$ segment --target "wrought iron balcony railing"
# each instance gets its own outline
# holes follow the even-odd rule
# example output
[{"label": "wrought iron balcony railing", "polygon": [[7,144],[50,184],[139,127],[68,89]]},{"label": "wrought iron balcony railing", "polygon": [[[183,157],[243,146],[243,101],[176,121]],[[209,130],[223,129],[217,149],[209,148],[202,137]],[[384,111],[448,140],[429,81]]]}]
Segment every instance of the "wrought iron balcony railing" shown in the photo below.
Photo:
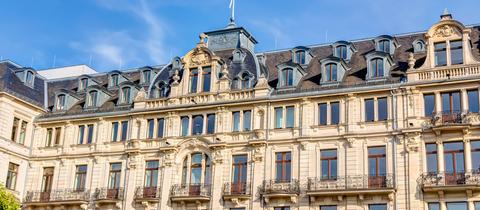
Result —
[{"label": "wrought iron balcony railing", "polygon": [[262,194],[298,194],[300,193],[300,189],[299,182],[297,179],[285,180],[280,180],[274,179],[276,180],[264,180],[260,190],[261,195]]},{"label": "wrought iron balcony railing", "polygon": [[124,198],[124,189],[122,188],[97,188],[94,195],[95,200],[123,200]]},{"label": "wrought iron balcony railing", "polygon": [[190,197],[195,196],[210,197],[211,195],[211,188],[210,184],[204,184],[198,183],[200,184],[192,184],[186,185],[176,184],[171,187],[170,196],[173,197]]},{"label": "wrought iron balcony railing", "polygon": [[468,172],[430,172],[422,174],[419,179],[419,183],[423,188],[436,187],[451,186],[474,185],[480,185],[480,175],[479,171],[472,171]]},{"label": "wrought iron balcony railing", "polygon": [[156,199],[160,197],[160,188],[158,187],[137,187],[135,193],[135,199]]},{"label": "wrought iron balcony railing", "polygon": [[250,183],[246,182],[227,182],[229,183],[225,183],[223,187],[223,195],[226,196],[236,196],[249,195],[251,194],[250,187]]},{"label": "wrought iron balcony railing", "polygon": [[317,191],[340,190],[349,190],[372,189],[388,189],[394,187],[393,178],[393,174],[388,174],[384,175],[378,175],[374,176],[370,175],[359,175],[339,176],[335,178],[323,179],[325,178],[308,178],[308,191]]},{"label": "wrought iron balcony railing", "polygon": [[74,201],[88,201],[90,197],[90,193],[89,190],[83,190],[85,189],[80,190],[74,189],[60,189],[62,190],[40,191],[28,191],[26,194],[24,201],[25,203],[48,202]]},{"label": "wrought iron balcony railing", "polygon": [[459,124],[463,123],[463,116],[461,112],[459,111],[445,111],[441,112],[437,112],[432,115],[432,124],[435,125],[440,125],[455,124]]}]

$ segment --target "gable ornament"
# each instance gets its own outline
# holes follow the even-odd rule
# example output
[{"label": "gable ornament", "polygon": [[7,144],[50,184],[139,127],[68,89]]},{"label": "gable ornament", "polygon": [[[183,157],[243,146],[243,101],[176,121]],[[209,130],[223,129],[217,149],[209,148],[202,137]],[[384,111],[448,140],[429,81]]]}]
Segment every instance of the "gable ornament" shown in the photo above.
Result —
[{"label": "gable ornament", "polygon": [[452,27],[448,25],[443,25],[445,26],[440,27],[435,31],[434,36],[439,37],[448,37],[454,34],[455,34],[454,28],[452,28]]}]

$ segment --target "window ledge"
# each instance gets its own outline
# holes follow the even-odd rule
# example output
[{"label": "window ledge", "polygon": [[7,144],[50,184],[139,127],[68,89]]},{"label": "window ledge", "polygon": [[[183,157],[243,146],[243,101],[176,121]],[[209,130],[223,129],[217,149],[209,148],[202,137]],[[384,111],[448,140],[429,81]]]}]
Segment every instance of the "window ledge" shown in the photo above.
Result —
[{"label": "window ledge", "polygon": [[367,79],[367,82],[373,82],[386,81],[387,79],[387,77],[385,76],[383,77],[372,77]]},{"label": "window ledge", "polygon": [[366,121],[358,122],[358,124],[363,126],[368,125],[372,125],[383,124],[392,123],[393,121],[392,119],[388,119],[386,120],[382,120],[370,121]]},{"label": "window ledge", "polygon": [[340,123],[338,124],[319,125],[312,125],[311,128],[338,128],[343,126],[347,126],[346,125],[345,123]]},{"label": "window ledge", "polygon": [[97,145],[93,143],[89,143],[91,144],[72,144],[71,146],[72,148],[76,148],[91,147]]}]

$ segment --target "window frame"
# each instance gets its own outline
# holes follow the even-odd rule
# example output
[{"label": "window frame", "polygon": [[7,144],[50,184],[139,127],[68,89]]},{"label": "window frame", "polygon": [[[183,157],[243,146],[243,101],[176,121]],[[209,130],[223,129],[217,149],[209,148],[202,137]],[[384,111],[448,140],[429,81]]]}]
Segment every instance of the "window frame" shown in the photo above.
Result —
[{"label": "window frame", "polygon": [[[290,151],[278,151],[280,152],[275,152],[275,182],[280,183],[287,183],[291,182],[292,178],[292,152]],[[281,174],[279,178],[278,175],[279,168],[281,168]],[[278,155],[282,155],[281,156],[280,160],[278,160]],[[287,170],[287,165],[288,167],[291,170]],[[290,159],[287,158],[289,155]],[[278,166],[280,165],[281,167]]]},{"label": "window frame", "polygon": [[9,162],[6,179],[5,186],[7,189],[14,190],[16,189],[17,180],[19,171],[19,164]]}]

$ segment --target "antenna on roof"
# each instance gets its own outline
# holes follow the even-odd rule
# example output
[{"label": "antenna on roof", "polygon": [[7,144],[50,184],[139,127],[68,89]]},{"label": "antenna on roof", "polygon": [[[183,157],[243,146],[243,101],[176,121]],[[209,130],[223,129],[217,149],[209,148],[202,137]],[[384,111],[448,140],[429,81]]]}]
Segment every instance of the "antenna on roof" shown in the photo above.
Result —
[{"label": "antenna on roof", "polygon": [[92,62],[92,56],[90,53],[88,65],[91,66]]},{"label": "antenna on roof", "polygon": [[231,9],[230,21],[227,27],[227,28],[231,28],[235,27],[236,23],[235,25],[235,0],[230,0],[229,8]]},{"label": "antenna on roof", "polygon": [[52,68],[55,68],[56,64],[56,55],[54,55],[53,60]]},{"label": "antenna on roof", "polygon": [[34,57],[31,57],[31,62],[30,67],[32,67],[33,69],[34,61]]}]

